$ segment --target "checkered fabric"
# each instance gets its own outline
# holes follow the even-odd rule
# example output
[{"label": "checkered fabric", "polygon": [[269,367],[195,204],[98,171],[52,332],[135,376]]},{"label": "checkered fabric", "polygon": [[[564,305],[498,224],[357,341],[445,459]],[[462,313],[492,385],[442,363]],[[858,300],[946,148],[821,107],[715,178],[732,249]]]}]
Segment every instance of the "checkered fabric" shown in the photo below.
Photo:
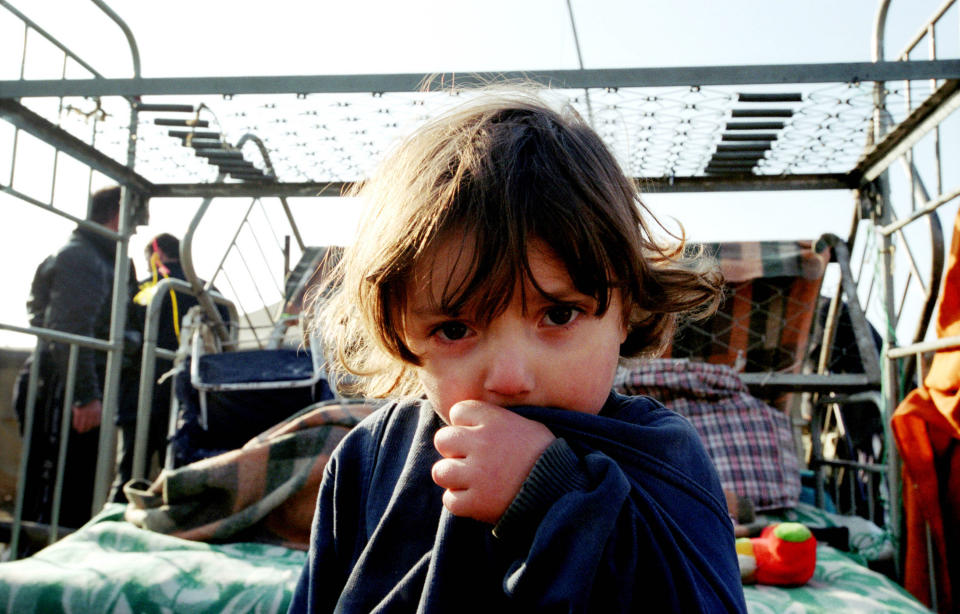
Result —
[{"label": "checkered fabric", "polygon": [[162,473],[152,484],[142,480],[133,480],[123,487],[129,501],[124,518],[135,526],[196,541],[255,541],[278,544],[304,550],[308,549],[311,525],[319,486],[326,464],[335,448],[350,429],[375,410],[375,403],[330,402],[307,408],[252,439],[242,447]]},{"label": "checkered fabric", "polygon": [[704,244],[705,254],[716,258],[726,279],[727,298],[716,314],[707,320],[698,322],[686,322],[681,325],[665,357],[682,358],[730,366],[739,371],[796,373],[800,371],[808,340],[824,271],[830,255],[828,250],[817,252],[809,241],[791,242],[737,242]]},{"label": "checkered fabric", "polygon": [[791,435],[789,419],[781,412],[750,395],[744,384],[730,367],[682,360],[656,359],[619,369],[614,386],[622,394],[650,396],[660,401],[669,408],[688,418],[698,431],[717,469],[723,488],[753,501],[756,509],[762,511],[793,507],[798,502],[801,489],[798,460]]}]

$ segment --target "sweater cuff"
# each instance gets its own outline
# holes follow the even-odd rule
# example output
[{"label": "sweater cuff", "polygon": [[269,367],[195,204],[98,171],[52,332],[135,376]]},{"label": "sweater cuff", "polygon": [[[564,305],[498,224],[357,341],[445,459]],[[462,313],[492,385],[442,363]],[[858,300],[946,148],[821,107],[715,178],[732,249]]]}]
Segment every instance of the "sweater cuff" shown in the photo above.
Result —
[{"label": "sweater cuff", "polygon": [[493,529],[494,536],[504,540],[531,539],[549,508],[565,494],[578,490],[585,490],[588,486],[587,477],[580,468],[580,459],[562,438],[558,438],[542,453],[516,496]]}]

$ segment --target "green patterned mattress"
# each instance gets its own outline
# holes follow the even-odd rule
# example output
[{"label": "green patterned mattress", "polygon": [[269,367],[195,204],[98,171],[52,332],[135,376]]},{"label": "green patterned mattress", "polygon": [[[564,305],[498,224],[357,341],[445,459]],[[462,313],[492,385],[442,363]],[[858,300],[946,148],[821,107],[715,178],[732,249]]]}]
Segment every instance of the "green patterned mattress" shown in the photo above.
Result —
[{"label": "green patterned mattress", "polygon": [[[178,614],[201,613],[285,612],[307,553],[264,544],[246,543],[216,545],[185,540],[140,529],[122,520],[123,505],[111,505],[82,529],[29,558],[0,564],[0,606],[7,612],[81,613],[174,612]],[[855,562],[852,558],[826,545],[820,545],[815,575],[806,586],[787,589],[769,586],[746,586],[745,590],[749,611],[754,614],[884,612],[929,612],[895,583]]]},{"label": "green patterned mattress", "polygon": [[307,552],[257,543],[212,544],[187,540],[138,528],[122,520],[125,505],[113,503],[80,530],[26,559],[0,564],[0,608],[11,614],[31,612],[56,613],[199,613],[286,612],[292,593],[306,559]]}]

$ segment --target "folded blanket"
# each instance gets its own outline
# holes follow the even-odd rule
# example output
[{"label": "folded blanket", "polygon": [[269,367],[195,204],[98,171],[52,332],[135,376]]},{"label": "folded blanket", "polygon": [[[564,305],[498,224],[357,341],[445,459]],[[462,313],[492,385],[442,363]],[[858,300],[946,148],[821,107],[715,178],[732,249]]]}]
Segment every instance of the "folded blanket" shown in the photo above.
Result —
[{"label": "folded blanket", "polygon": [[672,359],[654,359],[636,363],[618,371],[614,384],[616,390],[624,394],[650,396],[661,402],[668,408],[688,418],[697,430],[716,468],[723,488],[753,502],[758,512],[795,507],[801,494],[800,465],[794,447],[789,417],[752,395],[734,370],[727,366]]},{"label": "folded blanket", "polygon": [[241,448],[169,471],[165,471],[151,484],[143,480],[132,481],[123,487],[129,502],[125,514],[126,520],[140,527],[192,540],[209,541],[258,541],[306,550],[319,485],[324,467],[335,447],[351,428],[374,410],[374,404],[340,401],[305,410],[259,435]]}]

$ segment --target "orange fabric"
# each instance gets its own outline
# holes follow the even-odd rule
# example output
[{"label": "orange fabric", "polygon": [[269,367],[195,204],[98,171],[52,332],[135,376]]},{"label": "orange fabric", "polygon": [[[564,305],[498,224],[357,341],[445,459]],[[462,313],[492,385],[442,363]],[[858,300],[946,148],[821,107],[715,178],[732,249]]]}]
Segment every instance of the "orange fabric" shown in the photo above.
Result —
[{"label": "orange fabric", "polygon": [[[953,612],[955,603],[952,588],[953,581],[960,581],[960,348],[936,352],[923,386],[909,393],[892,417],[892,428],[903,463],[904,543],[905,549],[904,586],[924,604],[931,606],[926,528],[929,524],[937,588],[938,612]],[[940,298],[940,305],[936,324],[938,338],[960,335],[960,211],[958,211]]]}]

